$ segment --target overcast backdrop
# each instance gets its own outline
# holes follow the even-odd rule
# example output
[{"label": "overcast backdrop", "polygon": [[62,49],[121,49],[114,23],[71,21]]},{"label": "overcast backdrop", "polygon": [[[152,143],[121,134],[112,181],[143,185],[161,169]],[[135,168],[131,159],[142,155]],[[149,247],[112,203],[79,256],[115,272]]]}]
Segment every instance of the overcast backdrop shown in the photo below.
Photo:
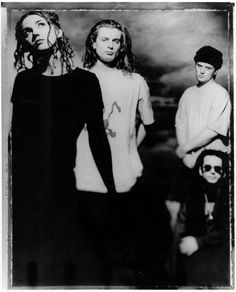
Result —
[{"label": "overcast backdrop", "polygon": [[29,2],[10,6],[15,9],[9,12],[9,17],[10,21],[8,27],[9,42],[8,46],[11,59],[15,48],[14,28],[16,22],[22,14],[26,12],[25,9],[39,8],[48,9],[56,9],[60,17],[62,27],[69,38],[77,56],[77,64],[80,65],[78,59],[90,29],[99,20],[111,18],[125,25],[128,29],[131,35],[133,44],[133,51],[137,58],[137,69],[146,79],[150,85],[152,95],[178,97],[186,87],[192,85],[195,81],[193,57],[198,49],[204,45],[210,45],[215,47],[222,51],[224,55],[224,65],[218,76],[218,82],[228,89],[229,49],[229,36],[230,32],[229,11],[230,7],[229,4],[220,3],[165,3],[96,3],[31,3]]}]

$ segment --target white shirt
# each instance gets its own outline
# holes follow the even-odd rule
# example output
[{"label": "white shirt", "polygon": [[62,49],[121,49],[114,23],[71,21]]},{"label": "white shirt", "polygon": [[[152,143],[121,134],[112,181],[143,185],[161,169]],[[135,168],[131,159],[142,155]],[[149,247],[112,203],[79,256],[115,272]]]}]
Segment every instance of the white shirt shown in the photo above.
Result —
[{"label": "white shirt", "polygon": [[[144,124],[152,124],[154,121],[150,100],[149,89],[146,82],[143,77],[136,73],[125,73],[121,70],[114,70],[106,72],[97,70],[95,65],[91,71],[95,73],[100,83],[103,98],[104,108],[104,121],[112,156],[113,175],[117,192],[126,192],[130,190],[135,183],[138,177],[141,176],[143,167],[137,150],[136,141],[136,131],[135,127],[136,117],[136,109],[138,108],[142,120]],[[75,172],[77,189],[81,190],[105,193],[107,189],[95,164],[88,142],[88,134],[85,128],[77,139],[77,152]]]},{"label": "white shirt", "polygon": [[[185,140],[183,144],[187,143],[199,134],[206,128],[208,128],[214,131],[219,135],[226,136],[229,128],[230,120],[231,105],[229,95],[225,88],[218,84],[212,79],[211,81],[200,87],[195,85],[185,90],[180,100],[176,116],[176,126],[183,134]],[[225,152],[227,151],[227,147],[223,144],[221,139],[217,139],[205,146],[200,151],[191,153],[196,162],[197,157],[203,149],[210,149],[219,150]]]}]

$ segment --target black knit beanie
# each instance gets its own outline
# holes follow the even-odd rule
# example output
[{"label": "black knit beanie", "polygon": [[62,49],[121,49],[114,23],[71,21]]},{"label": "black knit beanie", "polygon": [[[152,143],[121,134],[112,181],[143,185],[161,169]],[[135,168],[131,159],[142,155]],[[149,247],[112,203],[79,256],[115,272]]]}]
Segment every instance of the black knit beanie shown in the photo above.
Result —
[{"label": "black knit beanie", "polygon": [[204,46],[197,51],[195,56],[194,59],[195,63],[200,62],[202,62],[210,64],[217,70],[220,69],[223,63],[223,61],[222,57],[223,57],[222,53],[218,50],[210,46]]}]

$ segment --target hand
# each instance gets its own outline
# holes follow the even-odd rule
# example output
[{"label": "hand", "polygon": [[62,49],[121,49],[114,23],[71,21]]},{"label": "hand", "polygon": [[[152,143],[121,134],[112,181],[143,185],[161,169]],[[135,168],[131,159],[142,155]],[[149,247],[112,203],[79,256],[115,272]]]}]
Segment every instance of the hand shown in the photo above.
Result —
[{"label": "hand", "polygon": [[212,149],[224,152],[228,154],[231,152],[231,145],[226,146],[222,141],[223,140],[217,139],[215,140],[205,147],[205,149]]},{"label": "hand", "polygon": [[187,153],[187,152],[184,146],[178,146],[177,150],[176,148],[176,153],[178,157],[182,159]]},{"label": "hand", "polygon": [[195,156],[192,154],[188,154],[184,156],[182,160],[183,160],[184,165],[189,168],[193,168],[196,162]]},{"label": "hand", "polygon": [[196,238],[192,236],[187,236],[183,238],[182,238],[180,243],[179,246],[180,252],[185,255],[190,256],[198,250],[199,248]]}]

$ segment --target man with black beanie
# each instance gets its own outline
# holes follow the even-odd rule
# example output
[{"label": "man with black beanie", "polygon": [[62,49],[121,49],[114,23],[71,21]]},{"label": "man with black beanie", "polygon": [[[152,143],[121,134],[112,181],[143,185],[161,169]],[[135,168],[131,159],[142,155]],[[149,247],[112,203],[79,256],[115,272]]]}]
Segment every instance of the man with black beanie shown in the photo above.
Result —
[{"label": "man with black beanie", "polygon": [[181,98],[179,103],[175,121],[176,127],[176,133],[178,145],[176,152],[177,156],[181,159],[178,171],[175,176],[167,198],[166,204],[171,216],[171,227],[174,228],[177,216],[181,203],[184,202],[186,194],[192,183],[193,168],[198,157],[203,150],[208,149],[218,150],[224,152],[229,152],[227,135],[229,129],[231,105],[229,95],[225,88],[215,82],[216,74],[221,67],[223,62],[222,58],[223,56],[220,51],[210,46],[204,46],[197,51],[194,58],[195,64],[195,72],[197,81],[196,85],[186,89]]}]

